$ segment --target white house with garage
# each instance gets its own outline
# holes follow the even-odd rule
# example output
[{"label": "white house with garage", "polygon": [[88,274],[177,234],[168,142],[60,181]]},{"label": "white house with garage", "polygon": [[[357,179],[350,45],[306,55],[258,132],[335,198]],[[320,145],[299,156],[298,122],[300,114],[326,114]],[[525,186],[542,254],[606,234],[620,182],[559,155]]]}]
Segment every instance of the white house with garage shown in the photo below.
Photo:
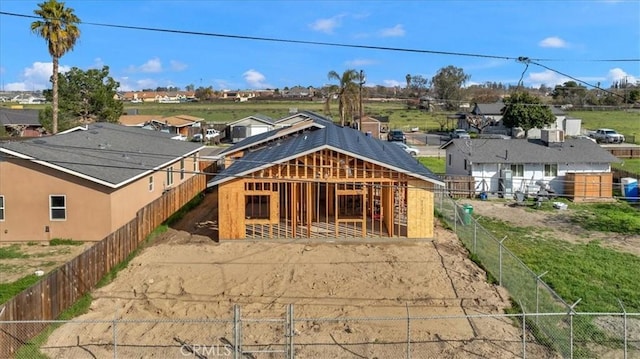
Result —
[{"label": "white house with garage", "polygon": [[244,139],[252,136],[270,131],[274,129],[274,120],[267,116],[259,114],[255,114],[243,118],[228,124],[227,138],[233,143],[237,143]]}]

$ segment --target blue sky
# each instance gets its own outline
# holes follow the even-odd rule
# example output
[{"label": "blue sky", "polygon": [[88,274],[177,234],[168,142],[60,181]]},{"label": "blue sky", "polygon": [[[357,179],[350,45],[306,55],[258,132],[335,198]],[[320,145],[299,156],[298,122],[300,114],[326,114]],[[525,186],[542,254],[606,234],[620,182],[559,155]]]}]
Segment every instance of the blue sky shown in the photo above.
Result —
[{"label": "blue sky", "polygon": [[[608,87],[612,81],[624,79],[633,82],[640,80],[640,61],[595,61],[597,60],[640,59],[640,1],[591,0],[587,1],[390,1],[285,1],[273,0],[251,1],[181,1],[67,0],[66,6],[71,7],[84,23],[80,24],[81,36],[74,49],[60,60],[61,69],[76,67],[87,69],[109,65],[111,77],[120,82],[123,91],[170,86],[211,86],[216,90],[280,88],[296,86],[322,86],[328,83],[327,74],[331,69],[341,73],[347,69],[363,70],[367,76],[367,86],[380,85],[405,87],[405,74],[420,75],[429,79],[441,68],[451,65],[462,68],[471,78],[469,83],[501,82],[507,84],[517,84],[521,77],[526,86],[555,85],[570,80],[551,69],[589,83]],[[50,87],[51,61],[45,41],[29,31],[33,19],[0,14],[0,85],[3,90],[37,90]],[[417,50],[413,52],[238,39],[221,36],[205,36],[96,26],[88,23],[133,26],[214,34]],[[40,1],[16,0],[0,0],[0,12],[32,15]],[[435,54],[430,51],[485,55],[514,58],[547,59],[552,61],[536,61],[550,69],[531,63],[527,66],[512,59]]]}]

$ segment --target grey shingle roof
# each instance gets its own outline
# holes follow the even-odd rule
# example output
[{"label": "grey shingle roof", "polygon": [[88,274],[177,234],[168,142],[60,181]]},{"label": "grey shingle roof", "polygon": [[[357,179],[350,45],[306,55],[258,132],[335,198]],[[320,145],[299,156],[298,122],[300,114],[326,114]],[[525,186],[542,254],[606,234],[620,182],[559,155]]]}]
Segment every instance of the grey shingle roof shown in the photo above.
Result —
[{"label": "grey shingle roof", "polygon": [[443,147],[448,151],[458,151],[475,164],[482,163],[605,163],[620,162],[620,160],[594,142],[587,139],[567,139],[562,143],[547,146],[541,140],[523,139],[474,139],[470,140],[460,139],[454,139]]},{"label": "grey shingle roof", "polygon": [[96,123],[88,126],[88,130],[80,130],[68,133],[17,142],[0,142],[0,152],[25,158],[30,158],[43,164],[114,188],[121,186],[171,162],[195,152],[204,146],[199,144],[169,139],[172,135],[160,132],[108,123]]},{"label": "grey shingle roof", "polygon": [[278,163],[310,153],[316,152],[322,149],[331,149],[400,172],[406,173],[411,176],[435,183],[439,185],[444,185],[439,178],[415,159],[410,156],[399,146],[367,136],[356,130],[331,124],[322,128],[315,127],[305,132],[285,138],[280,141],[270,142],[264,147],[250,151],[241,159],[236,161],[210,181],[208,185],[210,187],[239,176],[245,176],[262,168],[266,168]]},{"label": "grey shingle roof", "polygon": [[230,126],[238,123],[248,119],[254,119],[258,121],[259,122],[261,122],[272,125],[274,124],[274,120],[271,118],[265,115],[259,114],[255,114],[253,115],[247,116],[227,124],[228,125]]},{"label": "grey shingle roof", "polygon": [[40,126],[39,117],[39,111],[27,109],[28,110],[18,110],[12,109],[0,108],[0,125],[19,125]]}]

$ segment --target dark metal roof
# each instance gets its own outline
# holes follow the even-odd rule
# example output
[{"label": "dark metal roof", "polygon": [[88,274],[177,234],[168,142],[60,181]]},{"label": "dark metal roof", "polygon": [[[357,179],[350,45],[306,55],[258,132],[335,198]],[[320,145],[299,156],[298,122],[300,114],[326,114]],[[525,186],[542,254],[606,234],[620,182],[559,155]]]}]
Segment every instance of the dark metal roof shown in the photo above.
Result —
[{"label": "dark metal roof", "polygon": [[41,126],[39,119],[39,111],[30,109],[14,109],[0,108],[0,124],[5,126],[10,125],[20,125],[37,126]]},{"label": "dark metal roof", "polygon": [[361,132],[350,128],[337,126],[333,124],[322,128],[314,127],[305,132],[268,143],[263,147],[248,151],[242,158],[237,160],[229,167],[225,169],[209,182],[208,186],[211,187],[237,177],[241,177],[282,162],[324,149],[331,149],[400,172],[443,186],[442,181],[433,173],[408,154],[399,146],[367,136]]},{"label": "dark metal roof", "polygon": [[620,160],[594,142],[587,139],[567,139],[563,142],[548,145],[538,139],[455,139],[442,146],[448,151],[458,151],[467,159],[475,164],[482,163],[605,163],[620,162]]},{"label": "dark metal roof", "polygon": [[108,123],[95,123],[88,126],[86,130],[79,130],[68,133],[17,142],[0,142],[0,152],[13,156],[27,159],[110,187],[116,188],[177,160],[196,152],[204,146],[199,144],[169,139],[172,135],[160,132]]}]

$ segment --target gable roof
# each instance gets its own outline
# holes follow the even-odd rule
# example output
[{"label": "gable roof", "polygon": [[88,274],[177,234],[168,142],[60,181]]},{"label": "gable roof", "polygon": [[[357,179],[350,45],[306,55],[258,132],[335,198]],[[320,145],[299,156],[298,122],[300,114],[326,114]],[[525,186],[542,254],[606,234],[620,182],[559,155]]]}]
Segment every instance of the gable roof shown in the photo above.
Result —
[{"label": "gable roof", "polygon": [[118,188],[163,167],[172,162],[195,153],[205,146],[194,143],[172,140],[170,134],[107,123],[95,123],[87,126],[86,130],[78,130],[64,134],[17,142],[0,142],[0,153],[31,161],[111,188]]},{"label": "gable roof", "polygon": [[315,121],[319,123],[330,124],[334,124],[332,120],[316,113],[311,111],[305,111],[301,111],[291,115],[282,118],[275,121],[275,124],[287,124],[291,125],[301,121],[305,121],[310,119]]},{"label": "gable roof", "polygon": [[152,115],[121,115],[118,121],[121,125],[128,126],[136,126],[141,127],[153,120],[157,120],[162,118],[162,116]]},{"label": "gable roof", "polygon": [[235,121],[228,124],[228,126],[231,126],[241,122],[247,120],[253,119],[259,122],[265,123],[271,125],[273,125],[274,121],[273,119],[267,116],[259,114],[254,114]]},{"label": "gable roof", "polygon": [[448,151],[459,151],[464,157],[475,164],[482,163],[607,163],[620,162],[620,160],[594,142],[587,139],[567,139],[560,143],[554,143],[548,146],[542,141],[537,139],[455,139],[442,146]]},{"label": "gable roof", "polygon": [[367,136],[362,132],[346,127],[342,127],[332,124],[328,126],[310,128],[310,130],[284,138],[280,141],[271,142],[264,146],[251,151],[247,151],[243,157],[234,161],[232,165],[222,171],[208,183],[208,188],[217,185],[241,176],[245,176],[249,174],[298,157],[325,149],[331,150],[363,160],[399,172],[442,186],[445,184],[433,173],[408,154],[399,146]]},{"label": "gable roof", "polygon": [[37,126],[41,126],[39,119],[39,110],[23,109],[12,109],[0,108],[0,125],[6,126],[9,125],[18,125]]}]

